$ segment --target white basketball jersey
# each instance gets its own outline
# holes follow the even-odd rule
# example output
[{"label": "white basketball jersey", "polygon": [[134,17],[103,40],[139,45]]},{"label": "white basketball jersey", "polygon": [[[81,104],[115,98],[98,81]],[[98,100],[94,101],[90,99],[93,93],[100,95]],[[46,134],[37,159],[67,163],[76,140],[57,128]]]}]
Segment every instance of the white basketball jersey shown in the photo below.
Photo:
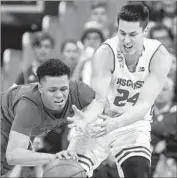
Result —
[{"label": "white basketball jersey", "polygon": [[[114,66],[115,67],[112,78],[109,90],[107,94],[107,104],[105,108],[105,113],[112,117],[115,117],[125,112],[131,107],[135,104],[138,98],[142,87],[150,71],[149,72],[149,67],[151,60],[153,56],[160,46],[161,45],[159,41],[150,39],[144,38],[144,50],[141,56],[138,61],[135,72],[130,72],[125,62],[125,60],[124,56],[121,52],[118,47],[119,45],[118,38],[117,36],[110,39],[106,40],[104,44],[109,45],[109,46],[112,50],[114,54],[115,59]],[[151,120],[151,110],[149,110],[145,117],[146,120]]]}]

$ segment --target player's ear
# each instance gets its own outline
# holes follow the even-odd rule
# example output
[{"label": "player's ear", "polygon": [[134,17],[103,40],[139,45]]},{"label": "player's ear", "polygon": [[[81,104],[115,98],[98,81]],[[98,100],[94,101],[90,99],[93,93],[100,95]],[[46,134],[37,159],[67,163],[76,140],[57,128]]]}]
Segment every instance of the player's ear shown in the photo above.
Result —
[{"label": "player's ear", "polygon": [[144,33],[144,36],[147,36],[148,32],[148,26],[146,26],[143,33]]}]

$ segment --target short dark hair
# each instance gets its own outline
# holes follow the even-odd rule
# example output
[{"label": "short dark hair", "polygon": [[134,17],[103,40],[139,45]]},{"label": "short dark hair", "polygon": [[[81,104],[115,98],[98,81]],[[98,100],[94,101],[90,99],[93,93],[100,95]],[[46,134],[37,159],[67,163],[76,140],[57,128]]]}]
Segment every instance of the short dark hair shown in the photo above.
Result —
[{"label": "short dark hair", "polygon": [[156,25],[152,27],[149,31],[149,37],[152,39],[154,39],[153,33],[156,31],[165,30],[167,32],[168,36],[171,40],[173,40],[173,36],[170,29],[166,26],[164,24],[158,23]]},{"label": "short dark hair", "polygon": [[119,21],[120,19],[123,20],[130,22],[140,22],[140,26],[144,28],[143,29],[147,26],[149,19],[149,11],[147,7],[141,3],[139,2],[130,2],[126,4],[121,7],[120,12],[118,12],[117,18],[117,22],[119,25]]},{"label": "short dark hair", "polygon": [[78,48],[77,41],[72,39],[67,39],[69,40],[65,40],[61,45],[60,51],[63,52],[65,47],[68,43],[70,43],[75,44]]},{"label": "short dark hair", "polygon": [[36,32],[33,37],[32,45],[33,47],[37,47],[40,46],[41,41],[45,40],[49,40],[51,44],[52,48],[53,48],[55,44],[54,45],[54,40],[48,33],[44,32]]},{"label": "short dark hair", "polygon": [[51,58],[53,59],[50,59],[43,63],[39,66],[36,73],[37,73],[37,75],[39,82],[46,76],[59,76],[68,75],[66,76],[70,77],[70,68],[59,59],[55,58]]}]

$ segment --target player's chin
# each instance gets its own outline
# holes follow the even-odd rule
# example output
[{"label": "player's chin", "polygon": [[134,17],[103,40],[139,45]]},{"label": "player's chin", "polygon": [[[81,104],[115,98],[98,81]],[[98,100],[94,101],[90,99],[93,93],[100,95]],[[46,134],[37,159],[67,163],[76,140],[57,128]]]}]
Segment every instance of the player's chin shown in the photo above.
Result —
[{"label": "player's chin", "polygon": [[132,55],[136,52],[135,51],[132,47],[132,49],[126,50],[123,52],[126,54]]},{"label": "player's chin", "polygon": [[62,105],[55,105],[53,106],[53,110],[62,110],[64,108],[64,104]]}]

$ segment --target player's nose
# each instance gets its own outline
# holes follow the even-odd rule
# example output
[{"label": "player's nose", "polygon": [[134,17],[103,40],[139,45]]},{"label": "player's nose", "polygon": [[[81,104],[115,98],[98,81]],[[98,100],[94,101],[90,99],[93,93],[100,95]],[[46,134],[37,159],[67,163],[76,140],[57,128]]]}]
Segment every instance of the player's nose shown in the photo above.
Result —
[{"label": "player's nose", "polygon": [[128,35],[126,35],[124,39],[125,46],[126,45],[129,43],[130,43],[130,39]]},{"label": "player's nose", "polygon": [[55,93],[55,97],[57,98],[61,98],[62,96],[62,92],[58,91]]}]

